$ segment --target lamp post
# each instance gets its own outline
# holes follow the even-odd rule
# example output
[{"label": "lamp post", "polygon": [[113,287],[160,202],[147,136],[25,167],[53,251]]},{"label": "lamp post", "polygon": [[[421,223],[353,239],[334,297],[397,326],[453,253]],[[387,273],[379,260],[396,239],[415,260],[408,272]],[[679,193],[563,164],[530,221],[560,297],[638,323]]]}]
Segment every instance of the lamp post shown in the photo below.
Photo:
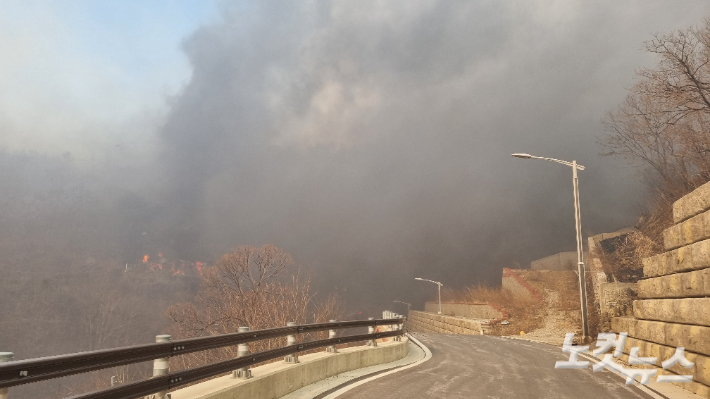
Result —
[{"label": "lamp post", "polygon": [[585,268],[583,258],[583,248],[581,228],[581,220],[579,199],[578,178],[578,170],[585,170],[584,166],[577,164],[575,159],[571,162],[551,158],[534,156],[526,153],[515,153],[511,156],[524,159],[541,159],[558,163],[572,167],[573,173],[573,189],[574,197],[575,219],[578,265],[578,274],[580,290],[580,298],[582,317],[583,342],[587,342],[590,338],[589,334],[586,287]]},{"label": "lamp post", "polygon": [[426,279],[419,278],[415,278],[415,280],[425,281],[433,283],[438,285],[439,308],[438,314],[442,314],[441,301],[441,286],[443,286],[444,285],[440,282],[435,281]]},{"label": "lamp post", "polygon": [[346,320],[351,316],[359,314],[362,314],[362,312],[360,311],[356,312],[354,312],[344,317],[345,321]]},{"label": "lamp post", "polygon": [[408,306],[407,317],[409,316],[410,308],[411,308],[411,304],[406,302],[396,300],[392,301],[396,303],[406,304]]}]

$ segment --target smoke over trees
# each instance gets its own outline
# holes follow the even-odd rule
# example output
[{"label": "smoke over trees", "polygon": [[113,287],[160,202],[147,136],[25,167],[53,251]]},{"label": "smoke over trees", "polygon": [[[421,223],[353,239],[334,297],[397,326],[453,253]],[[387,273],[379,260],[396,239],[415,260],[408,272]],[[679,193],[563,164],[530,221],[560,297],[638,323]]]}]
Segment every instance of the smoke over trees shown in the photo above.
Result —
[{"label": "smoke over trees", "polygon": [[[163,195],[159,229],[167,244],[184,257],[218,256],[236,245],[273,243],[314,268],[313,282],[318,291],[338,289],[347,302],[373,313],[396,298],[421,303],[430,290],[412,284],[413,277],[430,277],[452,285],[500,282],[500,269],[575,247],[570,174],[561,168],[511,159],[508,154],[520,151],[578,161],[587,167],[580,180],[584,234],[611,231],[634,223],[639,185],[616,163],[598,159],[595,137],[603,132],[598,120],[628,78],[624,75],[639,65],[638,57],[629,55],[657,24],[640,29],[636,40],[614,30],[627,9],[609,1],[592,13],[549,14],[549,5],[469,2],[433,3],[403,1],[392,3],[337,3],[279,4],[264,2],[225,6],[221,21],[202,27],[183,43],[193,71],[190,81],[171,102],[172,109],[159,132]],[[592,36],[599,40],[595,46],[579,47]],[[645,16],[656,15],[652,9],[644,9]]]},{"label": "smoke over trees", "polygon": [[[340,309],[337,297],[333,295],[322,295],[318,298],[311,290],[310,279],[301,277],[298,270],[292,270],[293,261],[290,255],[271,245],[261,247],[241,246],[222,256],[203,276],[201,289],[194,301],[171,306],[168,310],[169,318],[174,321],[175,338],[188,338],[237,332],[239,326],[246,326],[252,329],[261,329],[285,326],[289,322],[295,322],[299,324],[320,323],[339,318]],[[237,354],[237,347],[227,347],[180,357],[178,363],[184,368],[234,358]],[[285,345],[285,338],[253,342],[251,346],[251,351],[262,351]],[[307,341],[315,338],[313,334],[305,334],[298,338]],[[323,333],[314,335],[323,339]]]},{"label": "smoke over trees", "polygon": [[607,114],[604,123],[609,133],[602,142],[607,155],[621,156],[648,173],[648,183],[651,189],[652,204],[639,227],[643,234],[630,236],[629,245],[637,250],[632,251],[636,256],[624,258],[640,266],[640,259],[662,249],[662,231],[672,224],[672,205],[674,201],[710,179],[710,81],[710,19],[705,19],[701,25],[654,36],[652,40],[646,42],[646,50],[657,57],[658,64],[654,67],[640,69],[637,73],[639,79],[630,89],[626,100],[614,111]]},{"label": "smoke over trees", "polygon": [[[0,327],[0,351],[14,352],[17,360],[150,342],[167,324],[163,314],[169,305],[190,299],[197,290],[199,279],[189,275],[174,277],[168,272],[149,272],[141,261],[143,251],[151,248],[153,240],[147,233],[153,206],[144,197],[125,194],[126,185],[120,183],[122,174],[111,167],[82,168],[70,154],[59,156],[0,151],[0,308],[4,321]],[[120,370],[108,370],[89,376],[71,377],[13,388],[11,395],[18,398],[58,398],[108,384],[112,372],[124,381],[140,376],[141,367],[125,367]]]},{"label": "smoke over trees", "polygon": [[620,155],[641,166],[651,168],[659,180],[659,189],[675,198],[690,191],[710,179],[710,78],[710,19],[706,19],[701,26],[688,28],[668,34],[656,35],[653,40],[646,42],[646,50],[658,56],[659,62],[655,68],[644,68],[637,73],[640,79],[630,90],[629,96],[617,111],[608,114],[605,123],[610,133],[603,143],[610,155]]},{"label": "smoke over trees", "polygon": [[[193,299],[200,281],[197,273],[182,280],[161,272],[137,274],[125,269],[149,253],[151,264],[160,252],[168,259],[212,262],[237,246],[275,244],[312,274],[311,294],[339,293],[351,313],[373,316],[396,300],[411,302],[415,308],[436,294],[435,287],[413,282],[414,277],[432,278],[454,288],[479,283],[499,284],[502,269],[575,247],[572,185],[568,167],[509,158],[516,151],[577,161],[587,167],[580,175],[581,209],[584,234],[612,231],[636,223],[641,185],[621,161],[599,157],[595,139],[604,132],[598,118],[624,98],[633,69],[651,63],[635,50],[654,31],[668,32],[697,22],[697,16],[710,14],[707,0],[688,0],[682,8],[671,2],[446,1],[362,1],[354,2],[224,2],[217,18],[185,37],[181,49],[190,65],[183,88],[170,94],[160,117],[137,117],[103,130],[93,123],[102,113],[126,115],[119,101],[87,107],[73,114],[60,104],[116,94],[82,75],[96,68],[113,77],[100,61],[76,69],[71,50],[61,69],[81,75],[57,85],[71,91],[46,90],[34,83],[53,79],[51,66],[61,47],[47,54],[34,47],[42,68],[26,68],[21,57],[0,57],[0,81],[16,88],[0,94],[0,313],[13,321],[0,326],[0,351],[10,350],[23,358],[110,346],[151,341],[163,325],[158,320],[168,305]],[[670,178],[693,183],[692,174],[708,172],[704,161],[706,113],[700,94],[707,90],[707,36],[704,28],[658,38],[656,49],[665,60],[660,69],[648,68],[645,82],[633,90],[628,107],[614,114],[610,124],[647,144],[658,138],[658,151],[649,155]],[[676,54],[698,69],[696,90],[678,68]],[[108,53],[134,50],[96,39],[100,49]],[[32,15],[33,26],[41,36],[50,32],[40,16]],[[7,24],[0,23],[0,46],[23,41],[6,40]],[[116,299],[119,294],[139,298],[150,307]],[[128,65],[126,76],[148,67],[138,61]],[[622,140],[613,151],[625,155]],[[48,151],[41,154],[20,151],[16,148]],[[648,100],[659,94],[660,104]]]}]

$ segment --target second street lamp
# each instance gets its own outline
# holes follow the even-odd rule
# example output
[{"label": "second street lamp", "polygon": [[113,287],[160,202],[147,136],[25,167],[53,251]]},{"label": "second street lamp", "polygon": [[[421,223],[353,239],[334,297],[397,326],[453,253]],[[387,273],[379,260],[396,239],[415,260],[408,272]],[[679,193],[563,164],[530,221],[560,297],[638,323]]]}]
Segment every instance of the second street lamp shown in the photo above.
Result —
[{"label": "second street lamp", "polygon": [[581,229],[581,220],[579,200],[578,177],[577,170],[585,170],[584,166],[577,164],[575,159],[571,162],[551,158],[534,156],[526,153],[515,153],[511,156],[524,159],[541,159],[558,163],[572,167],[573,173],[573,184],[576,234],[578,263],[578,274],[580,290],[581,313],[583,336],[583,341],[587,342],[590,338],[589,334],[587,302],[585,268],[583,257],[583,245]]},{"label": "second street lamp", "polygon": [[415,280],[424,281],[430,282],[438,285],[439,308],[438,314],[442,314],[441,299],[441,286],[443,286],[443,284],[439,282],[431,280],[419,278],[415,278]]},{"label": "second street lamp", "polygon": [[408,309],[407,313],[407,317],[409,317],[410,307],[411,309],[411,304],[406,302],[395,300],[392,302],[399,303],[407,305],[407,309]]}]

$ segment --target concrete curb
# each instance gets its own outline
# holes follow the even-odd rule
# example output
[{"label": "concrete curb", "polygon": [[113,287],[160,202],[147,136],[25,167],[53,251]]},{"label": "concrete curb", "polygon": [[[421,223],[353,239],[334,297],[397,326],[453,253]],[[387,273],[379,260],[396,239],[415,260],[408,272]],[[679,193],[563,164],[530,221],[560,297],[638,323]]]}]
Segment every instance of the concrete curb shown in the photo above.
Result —
[{"label": "concrete curb", "polygon": [[431,359],[432,355],[431,350],[422,343],[411,335],[410,334],[406,334],[409,340],[424,351],[424,357],[413,363],[406,365],[396,367],[388,371],[380,372],[376,372],[376,374],[370,377],[345,386],[342,388],[322,398],[325,399],[333,399],[359,386],[379,378],[395,373],[417,366]]},{"label": "concrete curb", "polygon": [[339,353],[321,352],[299,356],[300,363],[295,364],[291,363],[276,362],[257,367],[252,369],[253,378],[245,380],[232,378],[228,376],[215,378],[196,385],[177,390],[171,393],[172,399],[233,399],[242,398],[265,399],[276,399],[323,379],[355,369],[391,362],[404,358],[409,351],[408,340],[377,343],[378,347],[364,346],[338,349]]}]

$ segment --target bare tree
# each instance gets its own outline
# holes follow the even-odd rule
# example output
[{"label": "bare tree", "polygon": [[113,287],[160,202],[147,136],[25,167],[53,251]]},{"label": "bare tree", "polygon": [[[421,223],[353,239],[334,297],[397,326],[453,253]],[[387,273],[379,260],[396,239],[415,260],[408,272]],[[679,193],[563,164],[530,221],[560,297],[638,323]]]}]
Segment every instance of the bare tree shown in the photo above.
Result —
[{"label": "bare tree", "polygon": [[642,69],[636,73],[641,79],[631,88],[627,98],[616,111],[609,113],[603,121],[609,134],[601,143],[607,150],[606,155],[621,155],[636,165],[652,168],[659,178],[658,187],[665,196],[674,199],[710,180],[710,65],[710,17],[699,27],[693,27],[665,35],[655,35],[653,40],[646,42],[646,49],[660,58],[656,68]]},{"label": "bare tree", "polygon": [[[289,320],[301,323],[326,321],[335,317],[338,312],[338,299],[334,296],[317,301],[310,288],[310,279],[301,278],[298,271],[286,276],[286,269],[294,263],[291,256],[273,245],[266,245],[262,247],[241,246],[225,255],[204,273],[201,289],[194,302],[174,305],[167,310],[168,316],[175,324],[174,336],[179,337],[194,337],[237,332],[239,326],[247,326],[251,329],[259,329],[284,326]],[[189,367],[236,356],[236,347],[228,347],[179,357],[177,367]],[[285,338],[255,342],[251,345],[254,350],[264,350],[284,345]]]}]

